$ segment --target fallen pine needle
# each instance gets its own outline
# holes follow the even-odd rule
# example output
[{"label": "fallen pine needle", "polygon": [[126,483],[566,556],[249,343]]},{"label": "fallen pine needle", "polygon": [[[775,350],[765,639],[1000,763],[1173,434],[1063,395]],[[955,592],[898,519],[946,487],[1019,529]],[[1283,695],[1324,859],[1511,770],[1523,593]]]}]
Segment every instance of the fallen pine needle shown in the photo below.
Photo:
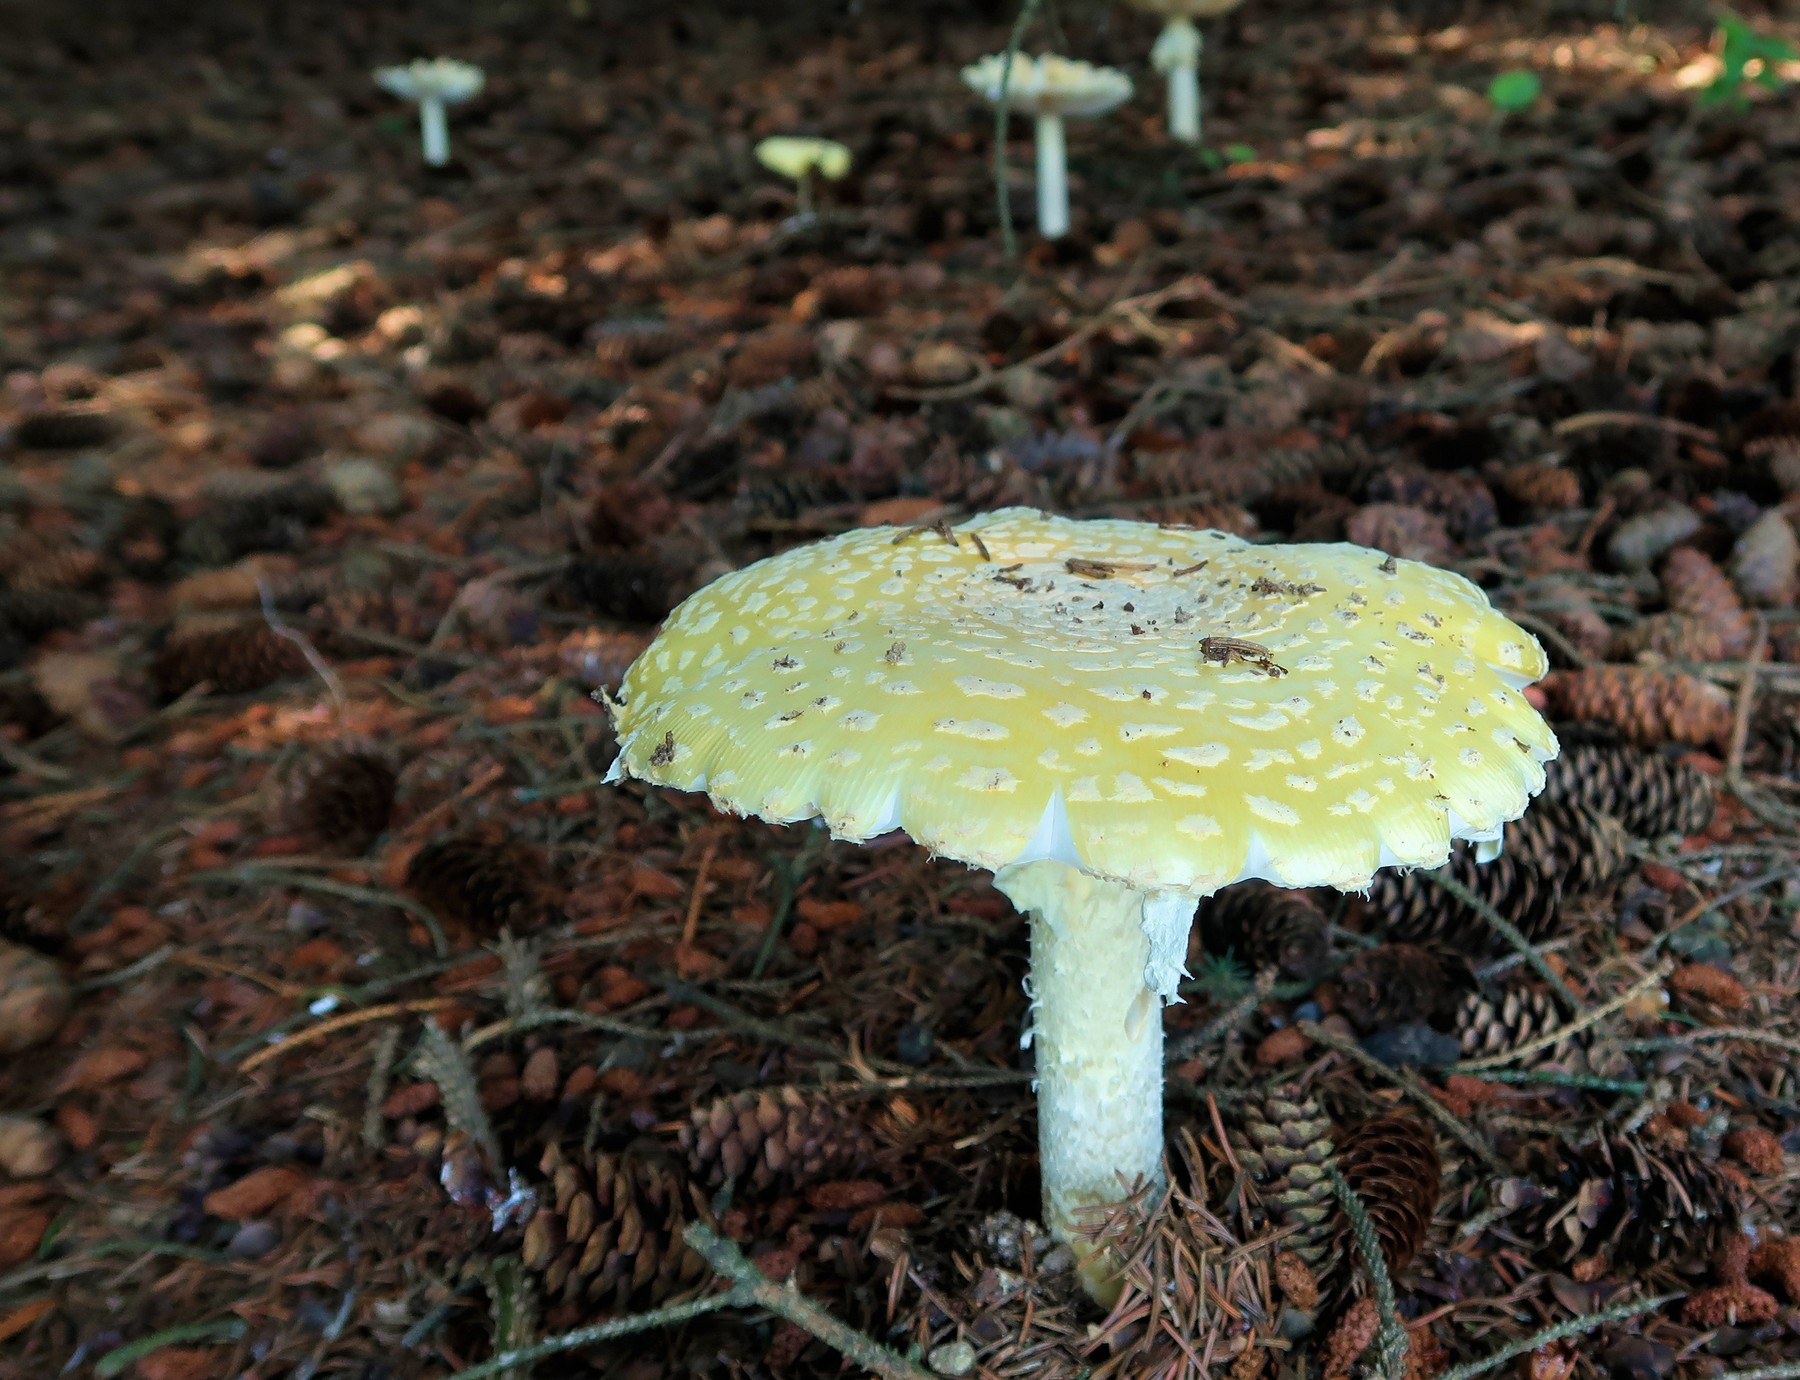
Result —
[{"label": "fallen pine needle", "polygon": [[455,998],[439,997],[391,1003],[333,1017],[264,1048],[246,1058],[240,1066],[240,1073],[248,1073],[275,1058],[294,1049],[314,1043],[340,1030],[371,1022],[401,1015],[436,1011],[455,1004]]}]

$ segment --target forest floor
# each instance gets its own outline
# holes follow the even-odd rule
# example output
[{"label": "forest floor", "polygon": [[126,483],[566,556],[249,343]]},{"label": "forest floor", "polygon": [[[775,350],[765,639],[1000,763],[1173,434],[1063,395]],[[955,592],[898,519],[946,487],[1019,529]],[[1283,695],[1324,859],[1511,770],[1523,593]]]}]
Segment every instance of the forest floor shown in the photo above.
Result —
[{"label": "forest floor", "polygon": [[[947,7],[520,4],[18,6],[0,65],[0,1377],[452,1377],[505,1347],[726,1292],[679,1234],[692,1222],[797,1288],[510,1367],[511,1376],[831,1376],[843,1363],[801,1295],[880,1347],[887,1374],[1347,1376],[1386,1316],[1384,1374],[1441,1376],[1568,1323],[1498,1369],[1539,1379],[1800,1374],[1799,939],[1800,85],[1709,107],[1714,17],[1683,5],[1359,6],[1248,4],[1207,29],[1205,150],[1167,140],[1146,15],[1077,2],[1047,7],[1027,41],[1130,70],[1137,97],[1070,130],[1074,231],[1053,245],[1034,235],[1027,123],[1008,149],[1021,258],[1005,259],[993,183],[993,115],[957,71],[1006,44],[1012,13]],[[1538,691],[1566,754],[1502,862],[1380,882],[1368,898],[1248,891],[1206,906],[1168,1033],[1172,1195],[1126,1232],[1137,1262],[1123,1301],[1103,1317],[1038,1230],[1023,924],[986,878],[894,837],[866,847],[718,814],[701,797],[602,784],[616,747],[601,702],[675,601],[725,570],[856,525],[929,525],[1012,504],[1301,540],[1349,540],[1462,571],[1545,644],[1555,669]],[[450,111],[451,164],[425,169],[412,110],[374,88],[373,67],[444,52],[484,66],[486,90]],[[751,151],[762,135],[800,132],[843,140],[855,163],[808,220]],[[1319,1167],[1333,1162],[1369,1211],[1395,1293],[1385,1314]],[[1496,115],[1487,83],[1512,67],[1544,79],[1529,109]]]}]

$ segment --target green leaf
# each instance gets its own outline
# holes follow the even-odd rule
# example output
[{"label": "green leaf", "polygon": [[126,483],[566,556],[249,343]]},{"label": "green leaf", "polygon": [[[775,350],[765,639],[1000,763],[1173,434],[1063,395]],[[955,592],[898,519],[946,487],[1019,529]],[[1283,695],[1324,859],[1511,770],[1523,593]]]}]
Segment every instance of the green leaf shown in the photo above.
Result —
[{"label": "green leaf", "polygon": [[1216,150],[1206,148],[1199,151],[1199,157],[1202,164],[1210,170],[1217,171],[1223,166],[1224,160]]},{"label": "green leaf", "polygon": [[1492,80],[1488,89],[1488,99],[1497,110],[1512,112],[1530,107],[1542,92],[1542,82],[1536,73],[1528,69],[1513,69],[1497,74]]},{"label": "green leaf", "polygon": [[1224,153],[1225,159],[1232,164],[1243,164],[1255,161],[1257,156],[1256,152],[1253,146],[1243,143],[1233,143],[1226,146]]},{"label": "green leaf", "polygon": [[1728,11],[1720,14],[1718,22],[1722,68],[1720,75],[1701,92],[1700,102],[1705,105],[1728,103],[1742,109],[1746,104],[1743,90],[1750,62],[1759,61],[1762,66],[1752,79],[1766,89],[1777,90],[1784,82],[1774,69],[1777,63],[1791,60],[1800,55],[1792,44],[1777,36],[1760,34],[1739,16]]}]

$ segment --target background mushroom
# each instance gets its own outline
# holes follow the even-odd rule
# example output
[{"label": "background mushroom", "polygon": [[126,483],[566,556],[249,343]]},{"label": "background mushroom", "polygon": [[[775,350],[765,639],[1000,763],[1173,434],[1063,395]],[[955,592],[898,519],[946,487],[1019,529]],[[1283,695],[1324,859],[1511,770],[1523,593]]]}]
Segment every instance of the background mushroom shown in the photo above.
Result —
[{"label": "background mushroom", "polygon": [[434,167],[446,165],[450,156],[445,106],[471,98],[482,89],[485,79],[482,69],[472,64],[449,58],[441,57],[432,60],[416,59],[408,65],[380,68],[373,74],[377,84],[390,93],[419,103],[423,157],[427,164]]},{"label": "background mushroom", "polygon": [[954,529],[856,531],[761,562],[719,579],[684,602],[626,676],[616,717],[621,751],[611,774],[709,794],[719,808],[780,823],[822,817],[835,837],[863,841],[900,827],[935,853],[994,870],[996,886],[1031,917],[1031,988],[1045,1220],[1076,1249],[1089,1290],[1104,1301],[1115,1292],[1110,1262],[1079,1234],[1084,1210],[1117,1203],[1161,1174],[1162,1004],[1175,999],[1196,900],[1240,879],[1361,890],[1380,866],[1440,866],[1454,838],[1493,839],[1541,787],[1557,742],[1519,690],[1547,669],[1541,649],[1461,576],[1351,545],[1251,545],[1227,534],[1121,521],[1074,521],[1017,508],[981,515]]},{"label": "background mushroom", "polygon": [[1237,7],[1242,0],[1128,0],[1134,7],[1165,18],[1166,23],[1151,52],[1152,65],[1168,79],[1168,127],[1171,138],[1188,143],[1201,142],[1201,97],[1197,71],[1204,42],[1195,21],[1217,18]]},{"label": "background mushroom", "polygon": [[762,140],[755,146],[755,156],[764,166],[796,182],[797,213],[802,216],[811,215],[813,210],[812,178],[815,174],[830,181],[841,180],[850,170],[852,156],[848,146],[823,138],[791,136],[773,136]]},{"label": "background mushroom", "polygon": [[[1092,115],[1111,110],[1131,97],[1133,89],[1129,76],[1117,70],[1052,55],[1031,58],[1015,53],[1010,78],[1005,87],[1010,108],[1035,117],[1039,232],[1048,239],[1062,237],[1069,229],[1069,207],[1063,118]],[[1005,55],[990,55],[963,69],[963,82],[992,103],[999,104],[1006,66]]]}]

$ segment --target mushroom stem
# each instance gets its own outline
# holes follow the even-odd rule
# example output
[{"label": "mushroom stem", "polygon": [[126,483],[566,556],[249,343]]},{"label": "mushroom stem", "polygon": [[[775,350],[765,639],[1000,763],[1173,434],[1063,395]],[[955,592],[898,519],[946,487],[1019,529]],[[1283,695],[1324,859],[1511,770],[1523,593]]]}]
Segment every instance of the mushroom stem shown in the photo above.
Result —
[{"label": "mushroom stem", "polygon": [[420,117],[423,157],[426,164],[435,167],[444,166],[450,160],[445,101],[436,95],[422,95],[420,99]]},{"label": "mushroom stem", "polygon": [[1169,20],[1152,50],[1152,65],[1165,74],[1168,85],[1168,127],[1171,138],[1180,142],[1199,143],[1201,138],[1201,97],[1198,76],[1198,68],[1203,45],[1197,26],[1188,18],[1176,17]]},{"label": "mushroom stem", "polygon": [[1038,218],[1040,235],[1050,239],[1060,238],[1069,230],[1069,204],[1063,119],[1060,114],[1040,113],[1036,119],[1036,135]]},{"label": "mushroom stem", "polygon": [[[1031,921],[1031,1016],[1026,1038],[1035,1048],[1043,1209],[1047,1227],[1076,1253],[1083,1284],[1095,1299],[1110,1307],[1121,1291],[1117,1260],[1093,1241],[1091,1232],[1103,1209],[1126,1201],[1140,1184],[1160,1185],[1162,1178],[1163,1027],[1160,995],[1150,980],[1159,947],[1145,893],[1055,861],[1043,860],[1003,868],[994,883]],[[1177,923],[1184,938],[1191,902]]]},{"label": "mushroom stem", "polygon": [[1168,75],[1168,96],[1169,128],[1172,137],[1178,141],[1197,144],[1201,141],[1200,92],[1197,65],[1184,65],[1173,68]]},{"label": "mushroom stem", "polygon": [[813,182],[816,168],[809,165],[800,175],[797,180],[796,208],[797,216],[803,219],[811,219],[814,211],[814,199]]}]

